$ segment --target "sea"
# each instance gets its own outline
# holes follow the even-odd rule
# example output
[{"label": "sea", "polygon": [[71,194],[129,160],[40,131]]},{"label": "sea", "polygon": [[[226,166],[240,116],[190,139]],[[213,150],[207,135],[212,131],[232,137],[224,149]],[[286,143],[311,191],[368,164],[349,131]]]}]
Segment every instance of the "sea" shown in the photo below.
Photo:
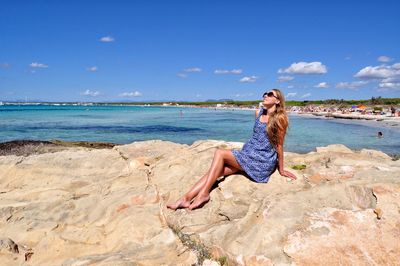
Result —
[{"label": "sea", "polygon": [[[91,141],[110,142],[118,144],[125,144],[139,141],[160,139],[189,145],[196,141],[209,139],[240,142],[246,142],[251,136],[254,123],[254,110],[248,110],[182,107],[109,105],[105,106],[95,105],[23,105],[0,105],[0,142],[16,140],[44,140]],[[332,144],[342,144],[354,150],[369,149],[379,150],[391,155],[400,155],[400,126],[395,123],[383,125],[383,122],[355,121],[340,119],[325,119],[295,115],[289,115],[289,127],[284,146],[285,151],[304,153],[315,151],[316,147],[325,146]],[[382,139],[377,136],[378,130],[383,133]]]}]

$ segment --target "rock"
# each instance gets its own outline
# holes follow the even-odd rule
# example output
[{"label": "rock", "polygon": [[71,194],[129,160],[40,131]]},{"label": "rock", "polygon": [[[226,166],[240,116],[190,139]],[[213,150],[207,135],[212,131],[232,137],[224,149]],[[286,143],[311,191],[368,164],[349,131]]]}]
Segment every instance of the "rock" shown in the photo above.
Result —
[{"label": "rock", "polygon": [[319,153],[331,152],[338,153],[352,153],[354,152],[345,146],[341,144],[332,144],[334,145],[329,145],[325,147],[316,147],[316,152]]},{"label": "rock", "polygon": [[219,266],[220,264],[218,262],[207,259],[203,262],[202,266]]},{"label": "rock", "polygon": [[[165,141],[153,140],[99,149],[71,146],[23,156],[12,155],[0,156],[0,234],[17,245],[19,253],[10,252],[11,242],[1,246],[0,260],[8,265],[22,265],[28,261],[30,265],[133,265],[215,265],[219,264],[238,265],[253,265],[364,264],[388,264],[400,256],[399,246],[397,240],[400,236],[400,162],[374,151],[353,152],[342,145],[331,145],[307,154],[285,153],[285,168],[297,174],[298,180],[288,182],[275,171],[267,184],[256,184],[240,173],[221,179],[211,192],[211,200],[201,209],[171,211],[165,207],[166,203],[176,200],[207,172],[217,148],[229,149],[242,147],[242,143],[207,140],[197,141],[189,146]],[[291,170],[290,165],[305,164],[304,170]]]},{"label": "rock", "polygon": [[308,214],[304,223],[299,225],[300,229],[288,235],[284,250],[287,255],[291,258],[296,265],[319,265],[323,264],[336,265],[342,264],[347,265],[373,264],[378,265],[391,265],[398,260],[398,255],[400,251],[400,246],[398,242],[399,228],[395,229],[387,224],[378,224],[374,218],[374,214],[369,210],[359,211],[341,210],[333,208],[327,208]]},{"label": "rock", "polygon": [[0,238],[0,251],[8,251],[12,253],[19,253],[18,245],[12,240],[9,238]]},{"label": "rock", "polygon": [[378,220],[379,218],[379,221],[382,217],[382,210],[380,208],[376,208],[375,210],[374,208],[374,212],[376,215]]},{"label": "rock", "polygon": [[369,149],[362,149],[360,152],[361,155],[363,155],[385,160],[391,159],[392,158],[388,155],[380,151],[373,150]]},{"label": "rock", "polygon": [[26,156],[34,154],[39,154],[51,152],[55,152],[68,149],[70,147],[84,147],[94,149],[104,149],[111,148],[116,145],[112,143],[96,142],[87,142],[83,141],[77,142],[72,142],[56,140],[48,141],[24,140],[16,140],[0,143],[0,156],[5,155],[9,155]]}]

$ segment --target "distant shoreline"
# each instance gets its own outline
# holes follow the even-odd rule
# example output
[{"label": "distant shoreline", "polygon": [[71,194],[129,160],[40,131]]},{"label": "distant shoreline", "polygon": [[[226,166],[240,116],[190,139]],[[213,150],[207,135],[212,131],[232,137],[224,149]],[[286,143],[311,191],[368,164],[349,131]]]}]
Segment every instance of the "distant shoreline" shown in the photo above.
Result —
[{"label": "distant shoreline", "polygon": [[342,118],[328,117],[315,115],[308,113],[296,114],[298,113],[292,112],[288,112],[290,116],[296,116],[304,118],[315,119],[331,120],[334,121],[341,123],[350,124],[354,124],[366,126],[373,127],[377,128],[377,130],[382,127],[397,131],[400,133],[400,117],[395,117],[398,119],[394,120],[383,120],[377,119],[379,120],[363,119],[350,119]]},{"label": "distant shoreline", "polygon": [[[337,112],[333,113],[323,112],[301,112],[287,111],[288,114],[291,115],[311,118],[328,119],[333,119],[353,121],[376,122],[392,123],[389,126],[396,127],[400,127],[400,117],[396,116],[395,117],[386,115],[374,114],[374,115],[355,113],[348,114],[344,114]],[[255,111],[259,108],[241,107],[209,107],[189,106],[185,106],[169,106],[172,107],[197,108],[204,108],[218,110],[227,110],[225,111],[234,110]],[[159,107],[165,107],[164,105]]]},{"label": "distant shoreline", "polygon": [[[126,104],[118,103],[72,103],[74,102],[66,103],[33,103],[35,102],[26,103],[2,102],[1,106],[10,105],[26,105],[59,106],[130,106],[153,107],[178,108],[202,108],[218,110],[231,111],[239,110],[240,111],[254,111],[258,109],[258,106],[241,106],[243,107],[224,105],[218,106],[214,103],[210,103],[210,105],[170,104],[160,104],[156,103],[138,104],[130,103]],[[299,116],[309,118],[329,119],[348,120],[353,122],[358,121],[370,122],[381,123],[375,125],[383,125],[392,128],[396,127],[400,128],[400,116],[393,116],[377,114],[363,114],[356,112],[351,113],[329,112],[320,112],[294,111],[286,110],[289,115]],[[333,107],[335,105],[331,105],[326,107],[329,108]]]}]

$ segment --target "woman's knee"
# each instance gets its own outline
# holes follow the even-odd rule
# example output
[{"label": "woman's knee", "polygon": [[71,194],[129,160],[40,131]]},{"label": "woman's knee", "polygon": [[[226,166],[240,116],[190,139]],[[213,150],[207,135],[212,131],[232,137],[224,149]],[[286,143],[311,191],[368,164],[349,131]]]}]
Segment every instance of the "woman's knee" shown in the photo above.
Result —
[{"label": "woman's knee", "polygon": [[215,155],[221,156],[222,157],[226,155],[230,150],[227,149],[217,148],[216,152],[215,150]]},{"label": "woman's knee", "polygon": [[229,154],[227,154],[231,151],[227,149],[223,149],[219,148],[215,151],[215,156],[219,159],[223,160],[225,162]]},{"label": "woman's knee", "polygon": [[218,147],[215,151],[214,156],[221,156],[223,152],[223,149],[219,148]]}]

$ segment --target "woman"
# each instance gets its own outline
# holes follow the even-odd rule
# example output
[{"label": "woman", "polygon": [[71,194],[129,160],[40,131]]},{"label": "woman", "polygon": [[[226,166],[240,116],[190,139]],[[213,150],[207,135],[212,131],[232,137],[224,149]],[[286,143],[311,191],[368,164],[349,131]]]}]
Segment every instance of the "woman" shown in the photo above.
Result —
[{"label": "woman", "polygon": [[220,176],[226,176],[243,171],[254,181],[264,183],[268,182],[270,176],[277,168],[281,176],[289,177],[296,180],[296,176],[291,172],[284,170],[284,155],[283,148],[284,140],[288,124],[288,118],[285,109],[285,102],[283,94],[277,89],[274,89],[269,92],[264,93],[263,98],[262,107],[256,111],[256,120],[254,125],[252,138],[247,141],[241,150],[216,149],[213,161],[209,170],[183,197],[173,204],[168,204],[167,207],[174,210],[181,208],[186,208],[193,209],[198,208],[208,202],[210,198],[209,194],[213,185]]}]

